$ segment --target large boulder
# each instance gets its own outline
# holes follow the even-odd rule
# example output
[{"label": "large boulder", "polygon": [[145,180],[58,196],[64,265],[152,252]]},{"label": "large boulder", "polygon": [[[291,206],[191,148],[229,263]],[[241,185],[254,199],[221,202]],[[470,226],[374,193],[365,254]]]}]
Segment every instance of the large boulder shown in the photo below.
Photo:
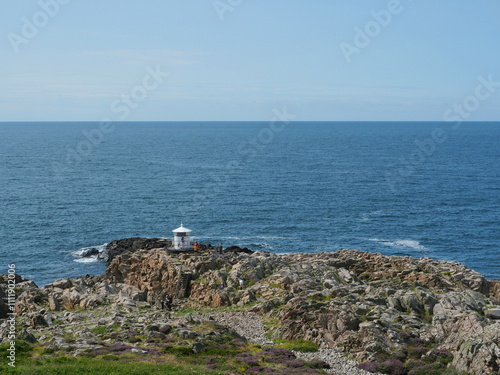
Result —
[{"label": "large boulder", "polygon": [[[3,274],[0,277],[0,319],[4,319],[7,318],[9,313],[18,312],[20,311],[19,301],[24,301],[35,304],[35,302],[39,302],[42,297],[38,294],[36,300],[34,299],[25,300],[26,292],[35,292],[36,295],[39,287],[32,281],[15,274],[11,275]],[[16,306],[14,311],[11,310],[11,306],[9,306],[9,297],[16,300]],[[9,279],[11,282],[11,287],[9,288]],[[39,307],[37,306],[32,309],[34,310]],[[25,306],[26,309],[29,309],[29,306]],[[11,288],[11,293],[8,292]]]},{"label": "large boulder", "polygon": [[243,248],[241,248],[237,246],[230,246],[225,249],[224,252],[229,253],[239,253],[252,254],[253,252],[253,251],[245,247]]}]

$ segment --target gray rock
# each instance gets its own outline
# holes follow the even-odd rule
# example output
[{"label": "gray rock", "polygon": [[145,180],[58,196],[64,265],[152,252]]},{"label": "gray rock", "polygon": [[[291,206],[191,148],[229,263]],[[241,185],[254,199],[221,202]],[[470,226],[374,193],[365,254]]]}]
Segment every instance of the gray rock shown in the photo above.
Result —
[{"label": "gray rock", "polygon": [[73,286],[73,283],[68,279],[60,279],[55,281],[51,284],[54,288],[67,289]]},{"label": "gray rock", "polygon": [[160,325],[153,324],[149,326],[146,329],[149,331],[154,331],[158,332],[160,327],[158,326]]},{"label": "gray rock", "polygon": [[195,332],[187,330],[182,330],[179,332],[179,336],[184,339],[194,339],[198,337],[199,335]]},{"label": "gray rock", "polygon": [[53,311],[57,311],[61,309],[61,306],[59,301],[58,298],[53,295],[49,295],[48,300],[49,310]]},{"label": "gray rock", "polygon": [[73,310],[79,308],[80,300],[82,299],[82,295],[76,291],[74,290],[70,290],[66,289],[63,294],[62,297],[62,303],[65,309],[69,310]]},{"label": "gray rock", "polygon": [[192,349],[195,354],[201,353],[201,352],[205,351],[206,347],[203,343],[199,342],[195,342],[192,346]]},{"label": "gray rock", "polygon": [[23,340],[28,342],[31,343],[36,343],[37,341],[36,337],[30,332],[24,330],[19,333],[18,338],[19,340]]},{"label": "gray rock", "polygon": [[159,327],[159,332],[164,333],[162,334],[167,334],[171,332],[172,330],[172,326],[167,324],[160,324]]},{"label": "gray rock", "polygon": [[34,313],[30,318],[30,323],[33,328],[35,328],[43,326],[48,326],[48,324],[43,315],[39,313]]},{"label": "gray rock", "polygon": [[490,319],[499,320],[500,318],[500,309],[490,309],[485,312],[485,316]]},{"label": "gray rock", "polygon": [[401,297],[401,303],[403,307],[419,315],[423,314],[425,310],[422,303],[417,297],[414,293],[408,292],[410,293],[407,293]]}]

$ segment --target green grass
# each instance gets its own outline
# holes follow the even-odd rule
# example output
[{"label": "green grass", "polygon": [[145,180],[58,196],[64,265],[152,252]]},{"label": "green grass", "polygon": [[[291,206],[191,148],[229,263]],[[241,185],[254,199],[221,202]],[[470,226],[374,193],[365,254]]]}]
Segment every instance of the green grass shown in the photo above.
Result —
[{"label": "green grass", "polygon": [[142,375],[144,374],[153,375],[222,375],[222,373],[208,370],[200,366],[190,365],[181,366],[167,363],[147,363],[119,360],[112,358],[102,359],[76,358],[58,357],[60,358],[32,361],[18,365],[15,369],[9,368],[4,372],[2,368],[2,374],[29,375],[130,375]]},{"label": "green grass", "polygon": [[276,289],[282,289],[282,286],[278,284],[272,283],[267,284],[269,285],[269,288]]},{"label": "green grass", "polygon": [[314,352],[318,351],[319,347],[319,346],[312,342],[305,340],[275,340],[276,344],[277,344],[276,347],[291,350],[305,352]]},{"label": "green grass", "polygon": [[103,334],[105,332],[106,328],[106,326],[98,326],[96,327],[91,329],[90,331],[93,333],[99,334]]},{"label": "green grass", "polygon": [[228,306],[224,305],[219,307],[214,307],[204,306],[200,305],[199,307],[186,307],[182,309],[178,310],[174,312],[174,316],[184,316],[188,314],[205,314],[219,312],[229,312],[246,311],[252,307],[260,303],[260,301],[254,301],[241,306],[234,305]]}]

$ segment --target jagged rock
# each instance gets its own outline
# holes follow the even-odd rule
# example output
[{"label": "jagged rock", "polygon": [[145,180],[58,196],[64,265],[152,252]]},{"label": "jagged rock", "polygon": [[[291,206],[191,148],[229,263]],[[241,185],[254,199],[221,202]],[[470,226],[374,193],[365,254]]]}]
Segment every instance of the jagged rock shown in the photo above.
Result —
[{"label": "jagged rock", "polygon": [[192,349],[195,354],[201,353],[202,352],[206,350],[206,346],[202,343],[200,342],[196,342],[192,345]]},{"label": "jagged rock", "polygon": [[99,259],[103,260],[109,263],[112,262],[115,257],[124,253],[137,251],[138,250],[148,250],[156,248],[160,248],[165,249],[171,247],[172,243],[170,239],[150,238],[141,238],[133,237],[135,238],[130,238],[118,240],[113,241],[107,245],[103,253],[99,254]]},{"label": "jagged rock", "polygon": [[15,309],[15,313],[20,315],[26,313],[39,311],[41,309],[41,305],[47,301],[47,293],[43,290],[37,288],[33,288],[22,292],[16,300]]},{"label": "jagged rock", "polygon": [[421,288],[416,288],[415,292],[417,296],[419,301],[422,303],[424,310],[425,313],[429,315],[433,313],[434,306],[439,302],[439,299],[431,292],[427,290],[425,290]]},{"label": "jagged rock", "polygon": [[57,297],[53,295],[49,295],[48,300],[49,310],[53,311],[57,311],[61,309],[60,301],[59,301]]},{"label": "jagged rock", "polygon": [[82,295],[75,290],[71,290],[65,289],[62,295],[62,303],[63,307],[67,310],[73,310],[78,308],[82,299]]},{"label": "jagged rock", "polygon": [[198,337],[199,335],[195,332],[187,330],[182,330],[180,331],[179,332],[179,336],[183,339],[194,339]]},{"label": "jagged rock", "polygon": [[192,314],[187,314],[184,316],[184,320],[188,323],[193,324],[200,324],[201,322],[201,320],[197,317],[196,317]]},{"label": "jagged rock", "polygon": [[134,301],[146,301],[146,293],[135,287],[130,285],[124,284],[119,286],[121,286],[121,294],[126,294],[130,300]]},{"label": "jagged rock", "polygon": [[172,326],[167,324],[160,324],[159,328],[159,332],[164,333],[162,334],[167,334],[171,332],[172,330]]},{"label": "jagged rock", "polygon": [[91,248],[87,250],[82,252],[80,255],[82,258],[86,258],[95,256],[99,256],[100,255],[100,251],[98,249],[94,248]]},{"label": "jagged rock", "polygon": [[17,337],[19,340],[23,340],[30,343],[36,343],[37,341],[36,337],[30,332],[29,332],[26,330],[22,330]]},{"label": "jagged rock", "polygon": [[115,301],[115,305],[120,305],[129,311],[138,309],[137,305],[127,292],[123,291],[120,291],[118,299]]},{"label": "jagged rock", "polygon": [[61,280],[57,280],[51,283],[50,285],[55,288],[66,289],[70,288],[74,285],[73,284],[70,279],[59,279]]},{"label": "jagged rock", "polygon": [[449,346],[455,346],[454,357],[452,364],[458,369],[475,374],[494,374],[500,372],[500,349],[498,344],[500,339],[500,323],[496,323],[495,325],[485,326],[484,321],[476,315],[470,314],[459,318],[454,323],[447,324],[448,337],[444,341]]},{"label": "jagged rock", "polygon": [[104,299],[99,295],[93,294],[89,296],[81,299],[79,305],[81,309],[93,309],[100,305],[104,304]]},{"label": "jagged rock", "polygon": [[[206,253],[172,255],[152,242],[142,242],[136,239],[126,239],[113,245],[115,252],[104,276],[85,276],[69,279],[71,286],[61,280],[41,289],[35,289],[27,283],[16,308],[25,312],[39,312],[42,307],[55,311],[62,309],[91,309],[103,304],[110,304],[110,317],[116,317],[104,324],[119,323],[122,331],[131,330],[126,320],[119,312],[128,315],[127,311],[136,313],[143,304],[160,307],[167,293],[173,295],[175,305],[177,297],[188,291],[187,307],[246,305],[257,302],[252,311],[266,315],[276,323],[273,337],[283,339],[306,339],[324,347],[340,347],[353,358],[362,361],[371,361],[404,351],[410,337],[419,340],[424,344],[432,342],[436,349],[447,349],[453,356],[453,364],[458,370],[480,375],[493,374],[498,370],[500,333],[497,309],[490,308],[499,304],[500,284],[486,279],[477,273],[458,263],[375,254],[358,251],[342,250],[332,253],[278,255],[261,252],[249,253],[239,250],[223,252],[208,247]],[[138,320],[135,327],[152,340],[172,333],[172,325],[163,325],[157,320]],[[196,339],[187,328],[180,335],[190,339]],[[186,316],[187,324],[197,324],[199,318]],[[114,331],[112,339],[120,339],[120,335]],[[239,279],[245,280],[240,288]]]},{"label": "jagged rock", "polygon": [[33,314],[30,318],[30,323],[32,327],[36,328],[42,326],[48,326],[48,324],[44,317],[41,313],[35,313],[37,314]]},{"label": "jagged rock", "polygon": [[415,293],[411,292],[407,292],[400,299],[402,307],[407,310],[408,310],[417,315],[421,315],[425,312],[423,305],[419,300],[415,294]]},{"label": "jagged rock", "polygon": [[9,313],[11,313],[9,306],[6,302],[8,297],[7,298],[7,294],[2,290],[4,289],[0,288],[0,319],[5,319],[7,318]]},{"label": "jagged rock", "polygon": [[64,318],[69,322],[73,322],[78,320],[80,316],[78,314],[70,312],[66,312],[64,315]]},{"label": "jagged rock", "polygon": [[494,281],[490,281],[490,285],[489,292],[490,297],[495,304],[500,304],[500,281],[496,280],[492,280]]},{"label": "jagged rock", "polygon": [[[39,289],[35,283],[16,274],[6,275],[8,274],[0,274],[0,319],[4,319],[8,317],[8,314],[15,312],[17,314],[28,312],[33,312],[39,310],[39,306],[38,303],[41,302],[44,296],[38,294],[34,296],[29,295]],[[11,309],[12,303],[9,304],[9,299],[16,302],[13,312]]]},{"label": "jagged rock", "polygon": [[225,254],[226,253],[239,253],[252,254],[253,252],[253,251],[245,247],[243,248],[241,248],[237,246],[231,246],[224,249]]},{"label": "jagged rock", "polygon": [[486,311],[485,316],[490,319],[500,320],[500,309],[491,309]]}]

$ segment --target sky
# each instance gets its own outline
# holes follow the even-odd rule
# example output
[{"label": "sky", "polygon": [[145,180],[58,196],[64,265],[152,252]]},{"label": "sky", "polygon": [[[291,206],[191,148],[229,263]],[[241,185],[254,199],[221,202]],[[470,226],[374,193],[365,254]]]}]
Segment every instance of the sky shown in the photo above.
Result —
[{"label": "sky", "polygon": [[459,117],[468,121],[497,121],[500,111],[500,2],[495,0],[151,0],[0,0],[0,121],[184,121],[270,121],[276,111],[287,111],[297,121],[443,121]]}]

